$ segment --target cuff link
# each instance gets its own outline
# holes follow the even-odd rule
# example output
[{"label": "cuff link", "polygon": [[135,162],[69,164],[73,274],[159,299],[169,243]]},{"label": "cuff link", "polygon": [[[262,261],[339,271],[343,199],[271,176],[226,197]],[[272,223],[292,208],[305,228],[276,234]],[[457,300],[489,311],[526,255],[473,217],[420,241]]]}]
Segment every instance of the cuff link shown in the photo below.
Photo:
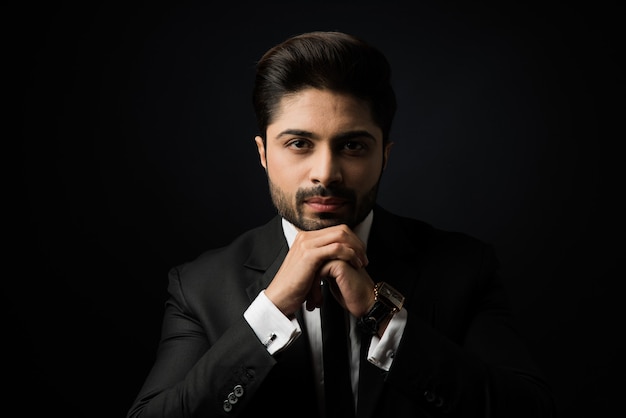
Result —
[{"label": "cuff link", "polygon": [[264,347],[269,347],[273,341],[277,338],[277,335],[275,333],[271,333],[268,337],[263,343]]}]

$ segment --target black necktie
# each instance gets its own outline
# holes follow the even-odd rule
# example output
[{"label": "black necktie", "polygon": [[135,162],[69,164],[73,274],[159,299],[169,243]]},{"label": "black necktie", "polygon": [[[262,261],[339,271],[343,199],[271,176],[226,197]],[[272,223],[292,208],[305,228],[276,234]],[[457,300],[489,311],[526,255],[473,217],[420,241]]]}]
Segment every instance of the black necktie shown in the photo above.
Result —
[{"label": "black necktie", "polygon": [[326,418],[345,418],[354,417],[354,400],[350,380],[350,366],[348,354],[349,345],[347,333],[346,312],[335,299],[330,292],[327,280],[322,287],[323,291],[323,304],[321,308],[323,346],[324,378],[326,410]]}]

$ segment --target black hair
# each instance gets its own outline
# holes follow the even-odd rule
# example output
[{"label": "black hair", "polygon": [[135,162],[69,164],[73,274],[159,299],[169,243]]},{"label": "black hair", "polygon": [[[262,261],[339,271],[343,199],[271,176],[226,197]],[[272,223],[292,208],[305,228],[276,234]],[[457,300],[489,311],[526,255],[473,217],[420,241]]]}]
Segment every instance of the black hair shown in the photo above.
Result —
[{"label": "black hair", "polygon": [[253,103],[261,138],[265,140],[267,127],[272,122],[282,97],[310,87],[348,94],[367,103],[371,109],[373,121],[382,129],[384,142],[388,142],[392,121],[397,107],[395,93],[391,84],[391,69],[385,56],[378,50],[357,37],[340,32],[311,32],[294,36],[268,50],[257,63],[255,83],[253,93]]}]

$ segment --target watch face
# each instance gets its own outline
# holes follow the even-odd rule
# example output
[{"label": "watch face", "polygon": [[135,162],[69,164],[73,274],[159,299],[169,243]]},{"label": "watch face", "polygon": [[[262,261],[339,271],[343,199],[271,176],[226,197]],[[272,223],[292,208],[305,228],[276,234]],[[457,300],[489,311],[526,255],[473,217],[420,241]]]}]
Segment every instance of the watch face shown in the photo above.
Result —
[{"label": "watch face", "polygon": [[387,283],[383,283],[378,290],[378,295],[386,300],[391,304],[398,310],[402,308],[404,301],[405,297]]}]

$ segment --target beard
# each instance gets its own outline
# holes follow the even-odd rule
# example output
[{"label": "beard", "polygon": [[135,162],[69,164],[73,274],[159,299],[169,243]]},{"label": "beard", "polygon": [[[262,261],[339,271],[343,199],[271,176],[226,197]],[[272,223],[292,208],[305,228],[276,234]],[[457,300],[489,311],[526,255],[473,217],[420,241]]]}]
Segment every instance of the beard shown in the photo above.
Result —
[{"label": "beard", "polygon": [[[301,188],[297,190],[295,196],[287,194],[273,183],[268,177],[269,188],[272,201],[279,215],[294,225],[298,229],[306,231],[317,230],[341,224],[345,224],[352,229],[364,220],[375,205],[379,186],[380,180],[364,195],[359,199],[355,190],[338,186],[330,187],[318,186],[310,188]],[[318,213],[313,217],[305,217],[303,209],[305,200],[314,196],[342,198],[346,201],[346,205],[350,208],[349,213],[343,216],[335,213],[325,212]]]}]

